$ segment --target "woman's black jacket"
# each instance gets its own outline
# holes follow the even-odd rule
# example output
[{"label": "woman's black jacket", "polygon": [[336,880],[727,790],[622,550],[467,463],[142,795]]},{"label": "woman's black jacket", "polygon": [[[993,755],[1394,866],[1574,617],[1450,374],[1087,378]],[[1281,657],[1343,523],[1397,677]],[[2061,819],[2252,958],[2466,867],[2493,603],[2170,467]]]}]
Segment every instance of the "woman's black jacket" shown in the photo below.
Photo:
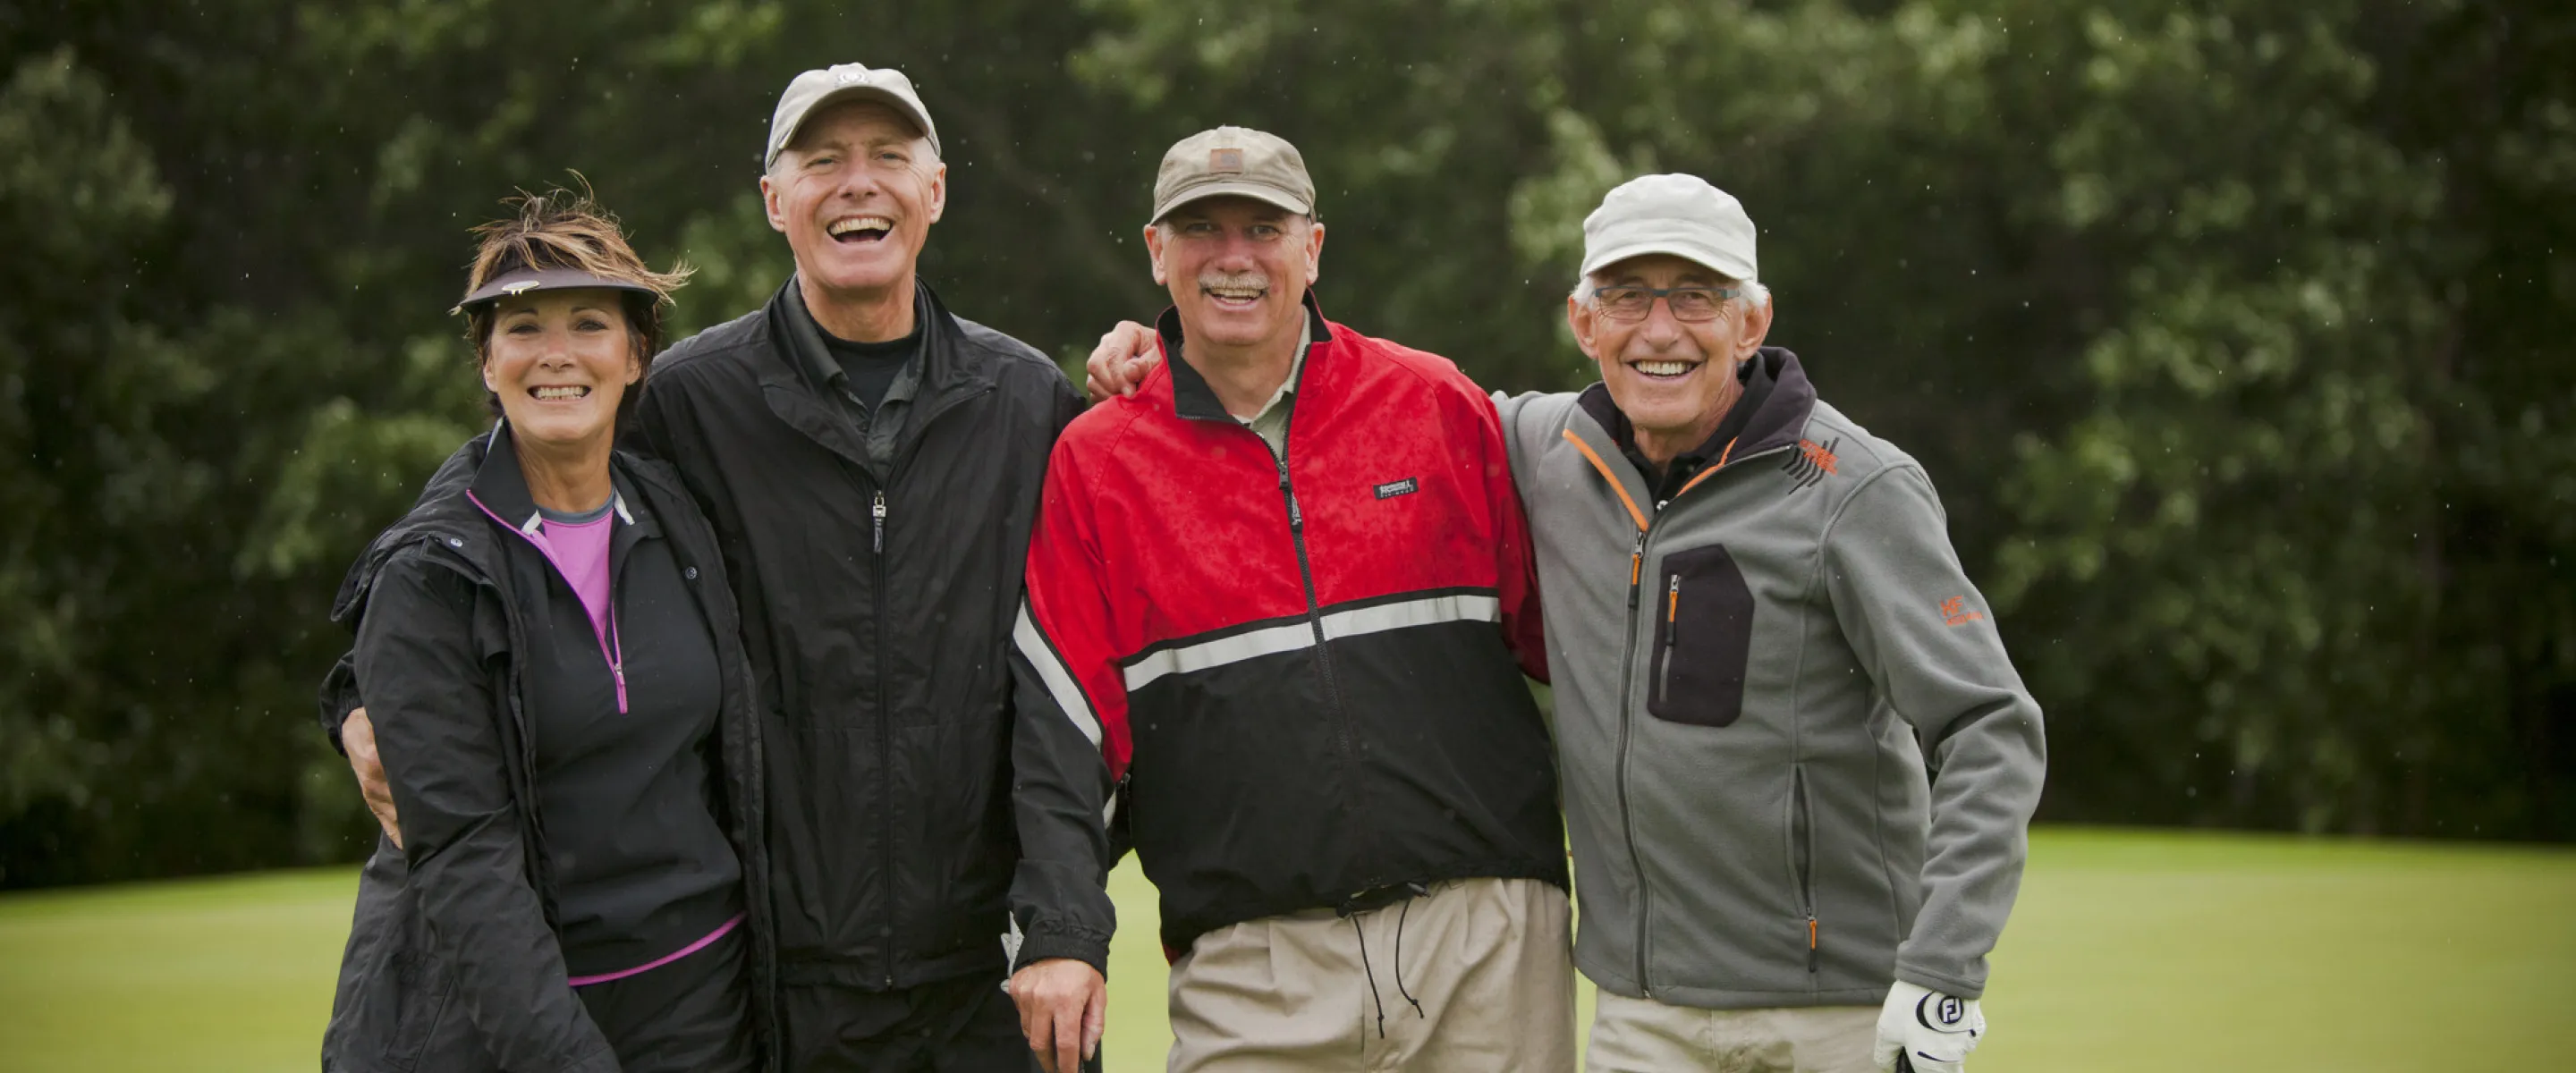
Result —
[{"label": "woman's black jacket", "polygon": [[[420,614],[423,625],[453,622],[466,636],[424,637],[417,650],[435,657],[376,666],[375,676],[398,671],[435,677],[404,695],[455,698],[446,711],[418,703],[408,717],[439,716],[436,748],[408,760],[444,799],[488,802],[479,814],[402,813],[403,849],[382,840],[366,867],[322,1055],[325,1070],[617,1070],[618,1061],[570,986],[559,946],[542,817],[537,812],[523,679],[513,658],[545,597],[513,594],[501,531],[466,497],[495,433],[470,440],[443,465],[411,512],[379,536],[347,573],[332,616],[354,632],[380,584],[401,576],[404,590],[434,594],[469,615]],[[721,677],[722,821],[741,862],[748,918],[755,1038],[774,1040],[774,982],[756,693],[713,531],[668,465],[618,452],[611,467],[659,525],[716,647]],[[359,700],[346,659],[323,685],[321,703],[330,722]]]}]

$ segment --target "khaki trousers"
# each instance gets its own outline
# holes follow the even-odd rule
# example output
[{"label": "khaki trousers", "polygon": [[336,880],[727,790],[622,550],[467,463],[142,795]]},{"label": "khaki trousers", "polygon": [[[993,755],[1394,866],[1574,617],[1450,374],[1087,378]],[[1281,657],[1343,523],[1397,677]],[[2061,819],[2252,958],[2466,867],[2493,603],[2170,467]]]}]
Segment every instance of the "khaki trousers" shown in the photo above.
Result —
[{"label": "khaki trousers", "polygon": [[1876,1073],[1871,1054],[1880,1008],[1851,1006],[1733,1010],[1707,1010],[1621,996],[1600,991],[1587,1056],[1586,1073]]},{"label": "khaki trousers", "polygon": [[1574,1068],[1572,974],[1567,897],[1562,890],[1534,879],[1475,879],[1434,884],[1426,896],[1343,918],[1326,909],[1254,920],[1208,932],[1172,968],[1169,979],[1170,1073],[1290,1073],[1397,1070],[1439,1073],[1571,1073]]}]

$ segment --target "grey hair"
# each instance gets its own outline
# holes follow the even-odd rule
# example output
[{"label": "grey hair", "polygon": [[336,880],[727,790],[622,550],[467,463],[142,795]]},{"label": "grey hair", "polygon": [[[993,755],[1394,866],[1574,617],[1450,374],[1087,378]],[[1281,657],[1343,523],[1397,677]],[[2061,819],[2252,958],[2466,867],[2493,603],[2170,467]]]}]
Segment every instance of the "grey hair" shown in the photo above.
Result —
[{"label": "grey hair", "polygon": [[[1727,303],[1740,312],[1766,307],[1770,301],[1770,293],[1764,285],[1753,279],[1735,280],[1720,276],[1720,286],[1741,291]],[[1609,284],[1596,275],[1579,275],[1568,298],[1589,307],[1595,300],[1593,290]]]}]

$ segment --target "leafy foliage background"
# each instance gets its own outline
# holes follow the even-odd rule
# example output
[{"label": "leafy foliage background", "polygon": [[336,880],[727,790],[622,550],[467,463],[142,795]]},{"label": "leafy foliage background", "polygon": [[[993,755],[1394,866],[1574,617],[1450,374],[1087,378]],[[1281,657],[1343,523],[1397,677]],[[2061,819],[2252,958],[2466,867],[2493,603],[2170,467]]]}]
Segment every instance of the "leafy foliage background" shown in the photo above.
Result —
[{"label": "leafy foliage background", "polygon": [[852,59],[906,69],[942,124],[953,193],[924,270],[953,306],[1073,362],[1111,321],[1159,309],[1137,236],[1161,148],[1219,121],[1278,131],[1306,151],[1332,236],[1319,295],[1337,320],[1449,355],[1490,388],[1571,389],[1592,379],[1560,327],[1583,215],[1610,185],[1644,170],[1691,170],[1740,195],[1763,227],[1764,272],[1782,307],[1774,341],[1798,350],[1829,399],[1924,459],[1945,492],[1954,536],[2050,716],[2055,758],[2044,818],[2516,839],[2576,838],[2576,483],[2576,11],[2535,0],[1769,0],[1368,0],[823,3],[804,0],[604,0],[579,6],[462,0],[82,0],[0,8],[0,887],[350,859],[371,843],[356,793],[312,722],[310,688],[344,641],[324,616],[343,565],[479,420],[479,392],[447,309],[461,284],[466,231],[511,190],[587,176],[653,259],[701,266],[679,309],[684,331],[749,311],[786,277],[790,259],[760,215],[756,157],[775,94],[796,70]]}]

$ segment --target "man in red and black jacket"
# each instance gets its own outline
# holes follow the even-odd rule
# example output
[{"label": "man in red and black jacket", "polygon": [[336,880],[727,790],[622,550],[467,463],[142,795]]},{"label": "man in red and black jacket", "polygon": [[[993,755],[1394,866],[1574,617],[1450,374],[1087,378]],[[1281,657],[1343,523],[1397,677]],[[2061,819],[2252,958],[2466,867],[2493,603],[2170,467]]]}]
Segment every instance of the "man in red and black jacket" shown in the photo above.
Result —
[{"label": "man in red and black jacket", "polygon": [[1025,612],[1014,633],[1016,801],[1023,854],[1010,899],[1023,941],[1012,989],[1042,1063],[1063,1071],[1096,1034],[1112,914],[1104,877],[1128,837],[1160,892],[1177,1072],[1256,1060],[1266,1069],[1572,1069],[1565,855],[1550,740],[1519,669],[1544,676],[1526,531],[1493,405],[1451,362],[1327,322],[1311,296],[1325,230],[1313,217],[1313,187],[1296,149],[1268,134],[1223,126],[1177,143],[1161,165],[1147,245],[1176,305],[1159,320],[1164,372],[1074,421],[1054,448],[1030,549]]}]

